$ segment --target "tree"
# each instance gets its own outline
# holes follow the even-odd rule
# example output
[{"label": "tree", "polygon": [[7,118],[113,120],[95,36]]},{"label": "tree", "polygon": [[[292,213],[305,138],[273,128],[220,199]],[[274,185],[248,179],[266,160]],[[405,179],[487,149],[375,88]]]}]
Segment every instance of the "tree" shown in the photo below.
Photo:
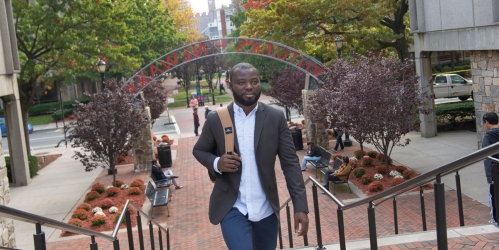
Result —
[{"label": "tree", "polygon": [[180,78],[182,82],[182,87],[185,89],[187,106],[188,108],[190,103],[189,97],[190,97],[189,89],[190,91],[191,79],[192,74],[193,76],[194,71],[194,67],[195,66],[190,63],[178,67],[175,71],[176,72],[176,76]]},{"label": "tree", "polygon": [[150,83],[143,91],[146,104],[150,107],[151,119],[153,123],[163,113],[166,108],[166,102],[168,97],[166,88],[163,85],[161,80],[155,80]]},{"label": "tree", "polygon": [[[18,80],[21,108],[24,123],[27,124],[28,108],[32,106],[36,88],[43,81],[50,83],[57,79],[68,79],[78,71],[91,69],[95,64],[100,53],[104,54],[108,58],[129,66],[138,66],[137,61],[125,55],[130,48],[126,46],[116,46],[106,41],[117,40],[121,36],[127,35],[129,30],[119,17],[114,5],[108,1],[83,0],[79,1],[65,0],[56,1],[48,0],[38,0],[36,1],[13,1],[12,3],[17,42],[21,64],[21,72]],[[27,128],[25,126],[26,144],[29,149],[29,138]]]},{"label": "tree", "polygon": [[418,76],[414,76],[413,65],[407,60],[402,62],[393,58],[387,58],[383,56],[383,52],[377,53],[370,53],[366,56],[354,54],[354,60],[350,62],[340,60],[331,68],[332,72],[328,80],[314,95],[315,104],[308,110],[314,119],[323,119],[330,118],[330,124],[334,124],[339,128],[348,132],[361,143],[366,142],[373,144],[380,153],[384,154],[388,174],[388,160],[394,146],[404,146],[409,143],[409,139],[401,143],[402,136],[411,131],[417,130],[419,126],[418,113],[428,114],[432,111],[425,105],[425,99],[430,98],[426,91],[420,91],[418,87]]},{"label": "tree", "polygon": [[[204,73],[206,81],[210,90],[211,95],[213,100],[211,104],[215,105],[214,89],[213,84],[213,78],[215,73],[220,73],[218,69],[221,65],[222,60],[221,57],[217,57],[214,56],[210,57],[204,58],[200,60],[200,64]],[[208,54],[210,54],[214,53],[213,49],[215,48],[209,47],[207,48],[206,49]]]},{"label": "tree", "polygon": [[305,82],[305,74],[298,70],[289,67],[274,70],[268,82],[270,86],[270,89],[266,91],[266,94],[275,98],[270,102],[273,102],[280,106],[284,107],[286,112],[286,117],[289,122],[290,120],[290,109],[294,109],[298,110],[299,114],[302,114],[303,109],[302,92],[304,88]]},{"label": "tree", "polygon": [[113,172],[113,184],[116,185],[115,168],[119,154],[131,149],[132,143],[139,135],[147,122],[142,109],[138,109],[134,107],[134,101],[139,101],[134,99],[133,95],[119,88],[120,86],[114,78],[106,82],[106,87],[105,91],[97,94],[86,94],[92,100],[87,104],[79,103],[73,115],[76,118],[65,129],[68,134],[66,141],[73,142],[72,147],[82,149],[75,152],[74,158],[78,160],[85,166],[85,171],[91,171],[98,166],[107,167]]},{"label": "tree", "polygon": [[[241,35],[251,37],[255,37],[279,42],[303,51],[325,62],[337,57],[334,45],[334,39],[338,36],[342,36],[346,46],[342,50],[348,54],[352,52],[365,53],[373,48],[377,50],[383,47],[394,47],[400,56],[406,56],[407,47],[407,37],[410,31],[404,26],[404,21],[408,20],[405,7],[408,0],[388,1],[352,0],[324,1],[320,0],[281,0],[269,3],[268,8],[259,8],[247,11],[246,16],[252,21],[244,23],[241,28]],[[400,57],[401,61],[407,57]],[[405,50],[403,53],[398,50]]]},{"label": "tree", "polygon": [[197,28],[198,19],[196,19],[191,6],[189,4],[185,4],[185,1],[179,0],[165,0],[167,6],[171,17],[172,16],[175,27],[187,36],[186,43],[189,44],[199,40],[201,36]]}]

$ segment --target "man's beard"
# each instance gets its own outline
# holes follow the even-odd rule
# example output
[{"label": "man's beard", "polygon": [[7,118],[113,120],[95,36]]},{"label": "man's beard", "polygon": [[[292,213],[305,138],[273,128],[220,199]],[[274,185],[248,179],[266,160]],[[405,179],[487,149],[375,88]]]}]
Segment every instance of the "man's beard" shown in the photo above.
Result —
[{"label": "man's beard", "polygon": [[236,102],[244,106],[250,106],[254,104],[258,101],[261,94],[261,90],[260,92],[256,93],[255,97],[253,99],[249,100],[244,98],[242,93],[241,95],[234,94],[234,98]]}]

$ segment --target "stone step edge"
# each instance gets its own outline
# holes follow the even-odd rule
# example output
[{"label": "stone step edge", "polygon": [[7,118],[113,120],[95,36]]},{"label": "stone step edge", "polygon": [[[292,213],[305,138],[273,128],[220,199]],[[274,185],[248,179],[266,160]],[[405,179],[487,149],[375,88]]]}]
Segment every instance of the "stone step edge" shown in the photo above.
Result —
[{"label": "stone step edge", "polygon": [[[405,244],[413,242],[429,241],[436,240],[436,230],[430,230],[430,231],[402,234],[391,236],[381,236],[377,238],[378,247]],[[493,233],[499,233],[499,228],[491,224],[485,224],[486,225],[463,226],[465,227],[449,228],[447,231],[447,238],[454,238]],[[370,249],[370,243],[369,239],[363,239],[359,240],[346,241],[346,249],[352,250],[359,249]],[[334,243],[336,244],[324,245],[327,250],[333,250],[340,249],[340,243]],[[315,250],[315,246],[307,246],[305,247],[297,247],[292,249]]]}]

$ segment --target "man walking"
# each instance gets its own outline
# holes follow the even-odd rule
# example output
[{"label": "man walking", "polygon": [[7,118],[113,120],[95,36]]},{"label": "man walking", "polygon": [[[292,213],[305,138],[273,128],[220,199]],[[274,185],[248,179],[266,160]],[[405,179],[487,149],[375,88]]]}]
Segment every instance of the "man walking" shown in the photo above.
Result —
[{"label": "man walking", "polygon": [[[258,101],[261,93],[260,78],[257,69],[249,63],[239,63],[231,69],[229,88],[233,92],[234,102],[227,107],[235,128],[227,130],[221,127],[221,122],[217,113],[211,111],[203,128],[203,132],[194,147],[193,154],[200,163],[206,167],[211,174],[216,176],[215,184],[210,198],[209,211],[209,219],[212,224],[221,224],[222,233],[228,249],[248,250],[259,249],[276,249],[280,209],[275,170],[274,171],[277,154],[287,183],[288,190],[294,206],[295,232],[300,236],[306,234],[308,230],[308,207],[303,179],[291,135],[284,116],[282,112],[270,106]],[[226,154],[224,131],[234,133],[234,149],[232,154]]]},{"label": "man walking", "polygon": [[[486,147],[499,141],[499,134],[498,115],[492,111],[488,113],[484,114],[482,119],[484,128],[485,128],[486,132],[483,137],[482,142],[482,148]],[[496,181],[492,179],[492,168],[493,164],[498,164],[496,163],[492,163],[492,161],[487,159],[484,163],[485,172],[487,180],[489,192],[489,199],[491,210],[491,219],[489,223],[497,223],[495,202],[494,193],[494,181]],[[499,154],[496,154],[491,157],[499,158]]]},{"label": "man walking", "polygon": [[195,108],[194,109],[193,115],[194,121],[194,132],[197,137],[198,135],[198,129],[200,125],[199,120],[198,112],[197,110],[199,109]]}]

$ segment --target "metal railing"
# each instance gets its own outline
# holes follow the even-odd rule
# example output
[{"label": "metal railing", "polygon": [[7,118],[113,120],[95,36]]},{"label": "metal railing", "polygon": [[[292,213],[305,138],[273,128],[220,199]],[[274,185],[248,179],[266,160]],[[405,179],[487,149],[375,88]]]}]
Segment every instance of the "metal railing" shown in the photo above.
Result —
[{"label": "metal railing", "polygon": [[128,200],[127,200],[123,208],[124,212],[122,212],[117,222],[116,226],[111,235],[106,234],[92,230],[83,228],[45,217],[29,213],[16,209],[2,205],[0,205],[0,216],[6,218],[21,221],[28,223],[35,224],[35,230],[36,232],[33,237],[35,250],[46,250],[46,245],[45,234],[42,230],[42,225],[52,228],[58,229],[91,237],[89,246],[91,250],[97,250],[98,246],[95,237],[104,239],[112,242],[114,250],[120,250],[119,241],[117,235],[122,221],[126,218],[127,237],[130,250],[135,249],[133,239],[131,217],[129,207],[131,207],[136,210],[139,245],[140,249],[144,250],[144,240],[141,220],[143,215],[149,222],[150,246],[150,249],[155,250],[154,224],[158,229],[158,235],[159,249],[163,250],[162,232],[164,232],[166,236],[166,249],[170,250],[169,234],[169,230],[167,227],[163,227],[157,222],[151,219],[149,215],[145,213],[138,207]]},{"label": "metal railing", "polygon": [[[394,225],[395,234],[398,234],[397,206],[395,197],[419,187],[420,192],[421,214],[423,225],[423,231],[427,231],[426,222],[425,205],[423,195],[423,190],[422,186],[432,181],[434,186],[436,229],[436,233],[438,249],[448,249],[447,240],[447,231],[445,205],[445,201],[444,184],[441,179],[444,176],[455,172],[456,190],[459,214],[459,222],[460,226],[464,226],[464,217],[459,170],[477,162],[487,159],[499,163],[499,159],[489,157],[499,152],[499,143],[495,143],[487,147],[413,178],[389,189],[376,194],[345,205],[338,198],[323,187],[320,182],[311,177],[306,180],[305,185],[312,181],[312,191],[314,207],[317,241],[317,245],[316,249],[325,249],[322,242],[322,238],[320,222],[320,214],[318,200],[318,187],[338,206],[337,211],[337,221],[338,225],[340,249],[346,249],[344,215],[344,211],[364,205],[368,206],[367,211],[369,231],[369,236],[371,249],[378,249],[377,242],[375,215],[375,208],[384,202],[391,199],[393,200]],[[286,207],[288,222],[288,230],[290,233],[291,218],[290,220],[289,206],[290,198],[281,206],[281,210]],[[499,206],[499,185],[494,185],[496,197],[495,202]],[[497,170],[498,166],[494,163],[493,177],[495,180],[499,179],[499,175]],[[279,238],[280,248],[283,249],[282,242],[281,229],[279,226]],[[305,246],[308,245],[307,235],[303,235]],[[291,249],[293,246],[292,237],[289,235],[289,243]],[[499,209],[496,209],[497,216],[499,217]]]}]

